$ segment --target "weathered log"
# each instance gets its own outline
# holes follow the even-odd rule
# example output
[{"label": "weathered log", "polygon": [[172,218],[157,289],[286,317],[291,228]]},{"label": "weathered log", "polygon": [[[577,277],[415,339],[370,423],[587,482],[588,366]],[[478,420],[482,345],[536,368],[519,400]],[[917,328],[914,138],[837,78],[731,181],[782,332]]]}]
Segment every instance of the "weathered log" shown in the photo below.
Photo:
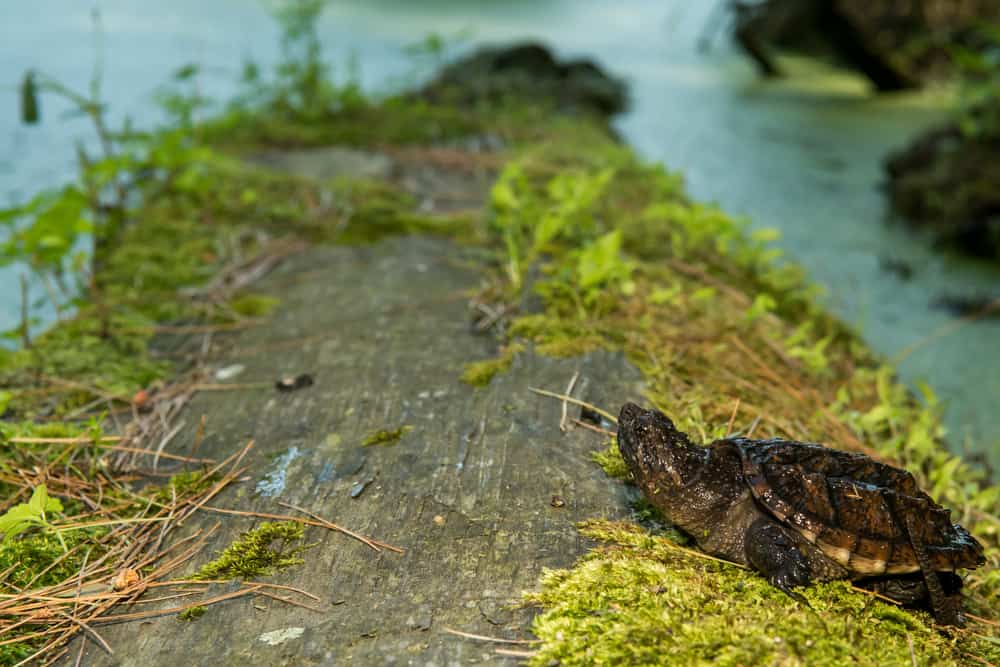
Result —
[{"label": "weathered log", "polygon": [[[450,242],[409,237],[389,239],[373,246],[317,248],[288,261],[259,286],[282,301],[270,322],[230,337],[212,359],[216,365],[244,364],[240,383],[267,382],[268,388],[198,394],[183,416],[189,426],[175,441],[191,449],[197,424],[204,414],[208,425],[197,456],[226,457],[252,437],[257,443],[250,460],[249,483],[211,504],[240,510],[288,514],[278,500],[298,505],[349,528],[405,549],[405,554],[379,553],[343,535],[312,528],[306,539],[318,544],[305,554],[305,564],[280,573],[270,581],[301,587],[320,597],[323,611],[318,612],[263,599],[238,599],[210,607],[198,621],[178,622],[175,614],[145,622],[96,628],[116,651],[112,657],[88,641],[84,664],[147,665],[352,664],[506,662],[487,645],[443,633],[446,626],[492,636],[525,637],[533,612],[516,607],[521,591],[534,588],[543,567],[568,567],[587,547],[575,529],[576,521],[599,516],[621,517],[628,511],[622,488],[590,460],[590,453],[604,445],[603,436],[581,428],[560,432],[561,403],[529,392],[531,385],[562,391],[577,370],[576,397],[615,409],[625,397],[638,398],[640,374],[618,354],[594,353],[578,358],[550,359],[526,352],[486,388],[475,390],[459,380],[464,364],[496,354],[494,339],[471,331],[466,293],[478,284],[466,250]],[[186,526],[189,530],[222,524],[198,565],[255,524],[252,520],[203,514]],[[305,372],[312,374],[316,384],[291,393],[269,387],[277,377]],[[361,442],[374,430],[412,427],[396,444],[364,447]],[[372,479],[359,498],[351,498],[352,486]]]}]

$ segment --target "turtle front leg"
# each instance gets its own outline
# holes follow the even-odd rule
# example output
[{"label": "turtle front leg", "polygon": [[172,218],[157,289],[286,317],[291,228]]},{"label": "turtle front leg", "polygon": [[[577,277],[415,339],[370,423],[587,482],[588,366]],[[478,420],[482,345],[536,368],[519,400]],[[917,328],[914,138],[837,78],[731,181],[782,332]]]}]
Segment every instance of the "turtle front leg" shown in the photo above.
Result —
[{"label": "turtle front leg", "polygon": [[801,541],[787,529],[769,518],[761,517],[753,522],[747,532],[745,544],[745,551],[748,563],[767,578],[770,583],[796,600],[808,606],[807,600],[792,587],[809,584],[812,578],[809,560],[800,548]]}]

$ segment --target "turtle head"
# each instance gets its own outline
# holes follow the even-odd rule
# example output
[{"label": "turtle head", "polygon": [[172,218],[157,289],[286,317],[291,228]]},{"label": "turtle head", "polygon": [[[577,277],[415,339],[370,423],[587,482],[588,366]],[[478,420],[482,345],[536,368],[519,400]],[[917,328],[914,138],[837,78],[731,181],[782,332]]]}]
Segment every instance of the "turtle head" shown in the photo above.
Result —
[{"label": "turtle head", "polygon": [[703,459],[685,434],[679,431],[668,417],[658,410],[645,410],[632,403],[625,403],[620,412],[617,437],[619,449],[629,469],[641,488],[651,484],[661,487],[665,485],[683,486],[685,482],[699,472],[699,464]]}]

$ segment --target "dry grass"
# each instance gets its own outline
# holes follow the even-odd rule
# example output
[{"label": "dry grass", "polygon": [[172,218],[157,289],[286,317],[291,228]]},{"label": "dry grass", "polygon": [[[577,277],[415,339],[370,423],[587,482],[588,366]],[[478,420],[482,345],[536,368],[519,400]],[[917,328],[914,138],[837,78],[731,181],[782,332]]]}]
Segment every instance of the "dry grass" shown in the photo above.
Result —
[{"label": "dry grass", "polygon": [[[181,611],[257,592],[261,585],[248,583],[233,593],[189,602],[176,608],[111,613],[116,606],[134,604],[149,590],[167,588],[167,595],[155,599],[162,600],[205,592],[205,584],[171,578],[196,555],[214,530],[198,531],[181,539],[176,534],[183,521],[240,477],[243,460],[253,443],[204,472],[207,480],[218,474],[218,479],[205,489],[159,504],[150,496],[136,495],[127,488],[136,477],[131,474],[103,474],[91,479],[51,469],[36,469],[33,476],[17,470],[25,490],[44,482],[56,497],[84,499],[93,509],[56,524],[59,529],[76,529],[97,525],[96,516],[111,530],[78,544],[35,574],[29,585],[19,589],[6,581],[9,571],[0,580],[4,588],[17,592],[0,594],[0,646],[44,640],[34,653],[19,663],[51,664],[64,655],[67,642],[81,630],[110,653],[113,649],[100,637],[99,627],[102,623],[125,621]],[[84,549],[101,555],[92,559],[85,555],[79,571],[60,581],[39,587],[31,585],[76,552]],[[100,502],[110,487],[120,492],[115,498],[133,496],[133,500],[105,504]],[[146,506],[135,512],[136,503]]]}]

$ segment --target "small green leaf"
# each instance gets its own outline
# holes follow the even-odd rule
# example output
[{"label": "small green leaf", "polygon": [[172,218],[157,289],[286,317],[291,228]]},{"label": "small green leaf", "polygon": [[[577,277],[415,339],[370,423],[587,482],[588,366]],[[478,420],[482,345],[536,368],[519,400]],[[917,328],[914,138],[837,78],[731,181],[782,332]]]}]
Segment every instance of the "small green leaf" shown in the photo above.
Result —
[{"label": "small green leaf", "polygon": [[60,501],[56,498],[48,496],[47,488],[43,483],[34,489],[31,499],[29,501],[28,505],[40,518],[46,512],[60,512],[63,508]]},{"label": "small green leaf", "polygon": [[536,251],[541,249],[545,245],[558,236],[561,231],[565,228],[569,220],[566,216],[559,215],[556,211],[550,210],[543,215],[539,224],[535,227],[534,238],[534,247]]},{"label": "small green leaf", "polygon": [[56,235],[50,234],[41,237],[38,242],[38,247],[45,249],[56,249],[65,247],[67,244],[67,239]]},{"label": "small green leaf", "polygon": [[694,291],[691,295],[691,300],[696,303],[703,304],[709,303],[715,299],[717,294],[716,288],[709,286],[702,287]]},{"label": "small green leaf", "polygon": [[173,74],[173,78],[177,81],[182,81],[193,78],[200,73],[200,66],[193,63],[189,63],[177,69]]},{"label": "small green leaf", "polygon": [[747,313],[747,320],[752,322],[768,312],[772,312],[777,306],[777,301],[770,294],[762,293],[757,295]]},{"label": "small green leaf", "polygon": [[43,483],[35,488],[28,504],[32,511],[40,516],[45,510],[48,499],[47,488]]},{"label": "small green leaf", "polygon": [[616,230],[602,236],[581,251],[578,262],[577,271],[580,287],[585,290],[595,287],[603,283],[615,280],[627,280],[630,274],[630,268],[620,256],[620,251],[622,243],[622,230]]},{"label": "small green leaf", "polygon": [[762,228],[753,231],[750,235],[752,239],[763,243],[776,241],[781,239],[782,235],[780,230],[773,228]]},{"label": "small green leaf", "polygon": [[0,224],[4,224],[7,225],[12,224],[21,218],[26,213],[22,207],[11,207],[0,209]]},{"label": "small green leaf", "polygon": [[32,526],[40,523],[40,517],[29,504],[21,503],[12,507],[2,516],[0,516],[0,533],[3,533],[5,540],[15,536]]},{"label": "small green leaf", "polygon": [[656,305],[670,304],[675,305],[678,303],[678,298],[682,290],[681,285],[675,284],[669,288],[659,287],[653,290],[649,297],[651,302]]},{"label": "small green leaf", "polygon": [[23,123],[27,125],[38,124],[40,117],[40,107],[38,97],[38,86],[35,80],[34,72],[29,70],[24,77],[20,88],[21,100],[21,118]]}]

